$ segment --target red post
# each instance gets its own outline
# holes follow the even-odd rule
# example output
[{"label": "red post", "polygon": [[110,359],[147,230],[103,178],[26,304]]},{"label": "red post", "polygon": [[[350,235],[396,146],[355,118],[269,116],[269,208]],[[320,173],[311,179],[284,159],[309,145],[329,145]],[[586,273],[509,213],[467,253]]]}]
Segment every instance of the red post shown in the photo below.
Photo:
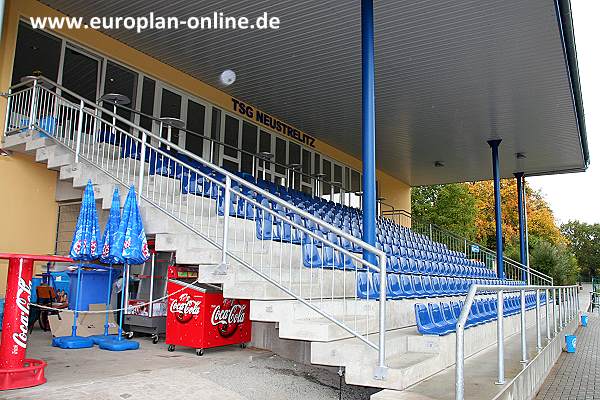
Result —
[{"label": "red post", "polygon": [[9,261],[3,323],[2,328],[2,340],[0,346],[0,369],[4,369],[19,368],[23,367],[25,358],[28,334],[28,328],[29,308],[31,297],[31,282],[33,271],[33,259],[17,258],[10,258]]}]

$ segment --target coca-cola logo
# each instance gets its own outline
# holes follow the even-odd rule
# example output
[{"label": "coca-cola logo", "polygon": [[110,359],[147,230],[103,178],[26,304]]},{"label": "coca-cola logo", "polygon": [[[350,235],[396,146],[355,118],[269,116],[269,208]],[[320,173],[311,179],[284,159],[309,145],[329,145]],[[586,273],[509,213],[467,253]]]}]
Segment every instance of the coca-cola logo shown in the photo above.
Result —
[{"label": "coca-cola logo", "polygon": [[218,305],[214,308],[211,319],[212,326],[217,326],[220,335],[225,338],[231,337],[237,331],[239,324],[241,324],[245,321],[246,309],[246,304],[240,304],[237,300],[229,299],[224,299],[222,305]]},{"label": "coca-cola logo", "polygon": [[169,307],[169,311],[174,314],[177,320],[182,323],[187,323],[192,319],[194,315],[198,315],[200,312],[200,306],[201,302],[197,300],[193,300],[188,293],[182,293],[178,299],[173,299]]},{"label": "coca-cola logo", "polygon": [[19,348],[25,349],[27,344],[27,337],[29,314],[29,306],[31,295],[31,280],[27,283],[23,278],[19,277],[16,300],[16,305],[20,312],[19,319],[19,331],[12,334],[12,338],[14,343],[13,354],[18,354]]}]

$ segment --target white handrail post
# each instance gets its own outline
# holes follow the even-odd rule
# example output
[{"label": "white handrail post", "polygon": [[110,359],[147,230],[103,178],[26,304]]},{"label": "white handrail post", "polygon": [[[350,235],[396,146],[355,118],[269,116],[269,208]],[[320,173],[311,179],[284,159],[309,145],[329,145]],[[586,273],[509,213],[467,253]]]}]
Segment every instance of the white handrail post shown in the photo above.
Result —
[{"label": "white handrail post", "polygon": [[546,333],[546,337],[547,341],[550,341],[551,337],[550,327],[549,314],[549,289],[545,288],[545,313]]},{"label": "white handrail post", "polygon": [[558,292],[558,307],[559,331],[562,330],[563,324],[563,319],[562,300],[562,293],[563,289],[559,287]]},{"label": "white handrail post", "polygon": [[525,364],[528,362],[527,355],[526,331],[526,323],[525,290],[521,288],[520,293],[520,312],[521,310],[520,318],[520,322],[521,332],[520,330],[521,338],[521,344],[522,356],[521,363]]},{"label": "white handrail post", "polygon": [[536,288],[535,294],[536,292],[536,349],[539,351],[537,352],[541,351],[542,347],[541,342],[541,323],[540,319],[541,315],[540,314],[540,290]]},{"label": "white handrail post", "polygon": [[33,82],[32,90],[30,115],[29,116],[29,129],[32,130],[34,129],[37,107],[37,91],[38,81],[36,78]]},{"label": "white handrail post", "polygon": [[554,334],[555,338],[558,333],[558,319],[556,306],[557,298],[557,289],[553,287],[552,311],[553,309],[553,320]]},{"label": "white handrail post", "polygon": [[142,130],[140,149],[139,159],[138,182],[138,197],[140,201],[142,195],[144,182],[145,160],[147,136],[146,132]]},{"label": "white handrail post", "polygon": [[228,176],[225,177],[224,200],[224,204],[223,211],[224,209],[223,231],[222,254],[221,262],[217,268],[216,273],[221,274],[227,274],[227,248],[229,232],[230,207],[231,195],[231,178]]},{"label": "white handrail post", "polygon": [[7,97],[6,112],[5,114],[4,129],[2,137],[4,140],[4,135],[7,133],[11,116],[10,110],[12,97],[12,88],[8,89]]},{"label": "white handrail post", "polygon": [[78,115],[79,115],[78,121],[77,134],[76,140],[75,159],[75,164],[79,163],[80,150],[81,142],[82,131],[83,121],[84,111],[83,113],[84,107],[84,103],[82,99],[80,102],[79,111]]},{"label": "white handrail post", "polygon": [[497,346],[498,368],[498,379],[496,383],[497,385],[501,385],[505,384],[504,356],[504,341],[503,343],[504,335],[503,319],[504,317],[504,292],[501,290],[497,292],[497,340],[498,344]]},{"label": "white handrail post", "polygon": [[387,267],[386,265],[387,261],[385,253],[381,253],[379,256],[380,291],[379,296],[379,335],[378,364],[375,373],[375,379],[381,380],[385,380],[387,376],[387,368],[385,362],[385,342],[386,320],[387,273]]}]

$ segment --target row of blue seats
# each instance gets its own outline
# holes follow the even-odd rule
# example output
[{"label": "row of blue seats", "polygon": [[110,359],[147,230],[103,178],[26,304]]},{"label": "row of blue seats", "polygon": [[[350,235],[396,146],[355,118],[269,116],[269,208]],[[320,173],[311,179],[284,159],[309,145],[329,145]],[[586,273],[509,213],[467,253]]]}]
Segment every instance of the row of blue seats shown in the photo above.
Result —
[{"label": "row of blue seats", "polygon": [[[445,335],[455,331],[457,322],[464,304],[462,301],[458,302],[452,302],[430,303],[427,305],[419,303],[415,304],[415,313],[417,328],[421,334],[440,335]],[[464,328],[468,328],[496,320],[498,318],[497,301],[493,298],[488,299],[480,299],[473,302]],[[519,296],[512,296],[504,299],[504,317],[520,313],[521,306]],[[527,295],[525,303],[526,310],[533,309],[536,305],[536,299],[535,295]],[[540,295],[540,304],[545,304],[545,295]]]},{"label": "row of blue seats", "polygon": [[[513,285],[522,284],[522,282],[514,281],[503,281],[496,279],[489,279],[461,278],[438,276],[403,274],[399,274],[389,273],[386,279],[386,297],[390,299],[402,299],[435,297],[454,296],[466,294],[472,284],[490,285],[495,284],[509,284]],[[357,273],[357,296],[362,299],[375,299],[379,298],[380,290],[380,274],[377,272],[370,272],[362,271]]]}]

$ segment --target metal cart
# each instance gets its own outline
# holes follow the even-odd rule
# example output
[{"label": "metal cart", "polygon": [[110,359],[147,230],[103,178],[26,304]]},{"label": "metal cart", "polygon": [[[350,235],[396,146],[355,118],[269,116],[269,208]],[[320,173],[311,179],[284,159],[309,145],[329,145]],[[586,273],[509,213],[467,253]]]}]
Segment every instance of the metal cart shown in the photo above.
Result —
[{"label": "metal cart", "polygon": [[158,343],[159,336],[165,334],[166,330],[166,299],[158,302],[139,306],[141,304],[152,302],[156,299],[165,297],[167,288],[167,271],[172,259],[172,252],[154,252],[153,246],[149,246],[151,250],[151,257],[145,264],[131,267],[131,276],[137,283],[134,294],[128,301],[128,306],[124,318],[129,332],[136,332],[151,335],[153,344]]}]

